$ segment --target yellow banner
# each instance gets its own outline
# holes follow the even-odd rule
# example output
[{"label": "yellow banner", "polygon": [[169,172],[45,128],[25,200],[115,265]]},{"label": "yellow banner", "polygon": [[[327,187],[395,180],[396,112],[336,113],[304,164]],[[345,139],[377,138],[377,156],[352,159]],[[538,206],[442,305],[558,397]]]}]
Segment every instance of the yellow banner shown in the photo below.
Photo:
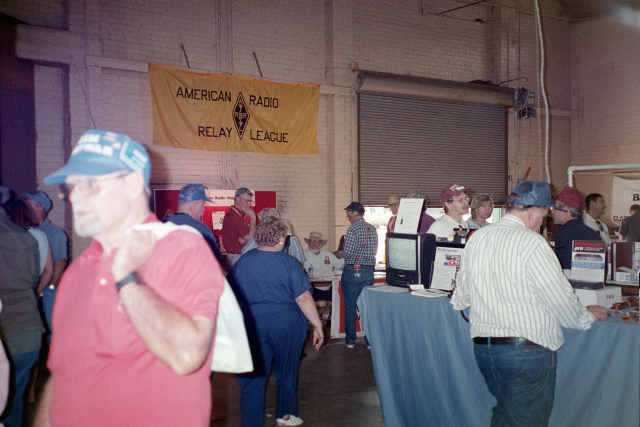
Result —
[{"label": "yellow banner", "polygon": [[312,154],[318,152],[317,143],[319,85],[276,83],[258,79],[227,74],[207,73],[197,73],[161,65],[149,64],[149,71],[152,99],[155,144],[191,149],[227,151],[255,152],[273,154]]}]

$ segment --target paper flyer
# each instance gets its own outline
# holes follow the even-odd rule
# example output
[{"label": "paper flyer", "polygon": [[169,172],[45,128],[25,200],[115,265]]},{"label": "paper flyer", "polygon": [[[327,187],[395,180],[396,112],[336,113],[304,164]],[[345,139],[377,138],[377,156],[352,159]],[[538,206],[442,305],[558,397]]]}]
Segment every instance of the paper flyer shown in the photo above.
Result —
[{"label": "paper flyer", "polygon": [[422,207],[424,203],[424,199],[414,198],[401,198],[398,209],[397,218],[395,224],[394,232],[398,233],[415,234],[417,233],[418,227],[422,212]]},{"label": "paper flyer", "polygon": [[452,291],[454,287],[457,272],[459,269],[460,261],[464,248],[440,247],[439,245],[436,249],[434,262],[433,275],[430,288]]}]

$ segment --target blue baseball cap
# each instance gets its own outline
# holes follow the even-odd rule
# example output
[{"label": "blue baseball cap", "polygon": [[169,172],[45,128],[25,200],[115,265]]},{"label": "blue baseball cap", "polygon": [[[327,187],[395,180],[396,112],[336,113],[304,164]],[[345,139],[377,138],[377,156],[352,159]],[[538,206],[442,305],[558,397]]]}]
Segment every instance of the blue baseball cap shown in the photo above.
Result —
[{"label": "blue baseball cap", "polygon": [[552,206],[550,185],[546,182],[534,181],[520,181],[512,191],[508,201],[513,204],[518,204],[524,206],[534,206],[545,207]]},{"label": "blue baseball cap", "polygon": [[178,200],[181,201],[192,201],[203,200],[211,202],[213,200],[206,196],[206,190],[203,184],[187,184],[180,189]]},{"label": "blue baseball cap", "polygon": [[40,190],[32,192],[26,192],[21,194],[19,198],[26,199],[32,199],[43,207],[47,213],[51,210],[52,206],[52,202],[46,193]]},{"label": "blue baseball cap", "polygon": [[104,130],[88,130],[80,138],[65,166],[44,179],[44,183],[49,185],[63,183],[68,175],[83,175],[98,176],[120,171],[142,172],[146,187],[149,187],[151,167],[149,155],[143,146],[126,135]]}]

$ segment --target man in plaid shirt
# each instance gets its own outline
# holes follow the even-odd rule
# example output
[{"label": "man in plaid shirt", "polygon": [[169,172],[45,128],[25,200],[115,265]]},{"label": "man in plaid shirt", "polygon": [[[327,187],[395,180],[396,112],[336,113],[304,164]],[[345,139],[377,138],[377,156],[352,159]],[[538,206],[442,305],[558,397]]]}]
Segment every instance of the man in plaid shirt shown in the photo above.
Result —
[{"label": "man in plaid shirt", "polygon": [[351,224],[346,234],[343,254],[345,265],[342,275],[341,280],[345,309],[345,320],[346,344],[349,349],[354,348],[356,337],[356,305],[357,299],[364,287],[373,285],[374,277],[375,257],[377,250],[377,234],[374,226],[364,221],[363,217],[365,210],[363,205],[358,202],[351,202],[345,209],[347,217]]}]

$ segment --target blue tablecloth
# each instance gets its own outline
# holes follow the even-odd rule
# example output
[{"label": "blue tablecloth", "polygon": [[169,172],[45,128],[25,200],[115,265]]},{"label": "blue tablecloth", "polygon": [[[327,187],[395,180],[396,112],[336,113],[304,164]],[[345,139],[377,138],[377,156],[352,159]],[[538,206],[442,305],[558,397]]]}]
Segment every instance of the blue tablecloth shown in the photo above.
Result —
[{"label": "blue tablecloth", "polygon": [[[371,288],[364,289],[358,301],[358,306],[365,331],[371,344],[374,370],[385,425],[391,427],[430,425],[428,426],[489,426],[495,400],[488,390],[476,364],[468,325],[461,315],[450,306],[448,298],[425,298],[402,293],[383,292],[387,287]],[[589,331],[564,330],[565,343],[558,353],[557,381],[555,399],[550,425],[559,427],[580,426],[640,427],[640,325],[607,321],[595,323]]]}]

